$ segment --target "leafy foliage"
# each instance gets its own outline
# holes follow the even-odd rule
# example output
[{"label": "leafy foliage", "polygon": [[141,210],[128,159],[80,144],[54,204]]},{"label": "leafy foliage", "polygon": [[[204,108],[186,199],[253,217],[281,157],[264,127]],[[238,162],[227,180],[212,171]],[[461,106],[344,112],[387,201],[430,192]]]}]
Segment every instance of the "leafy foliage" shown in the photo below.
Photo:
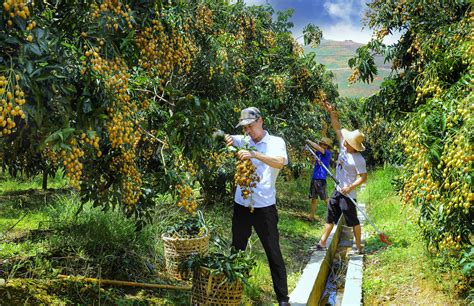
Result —
[{"label": "leafy foliage", "polygon": [[250,274],[251,269],[255,266],[255,259],[250,253],[243,251],[234,251],[229,254],[217,253],[211,253],[205,256],[199,255],[194,255],[182,263],[181,268],[186,269],[198,270],[202,267],[205,267],[209,269],[211,275],[224,274],[228,282],[233,283],[240,280],[243,284],[248,284],[247,280]]},{"label": "leafy foliage", "polygon": [[[51,174],[63,167],[72,187],[79,191],[83,202],[89,201],[106,209],[120,207],[127,215],[136,217],[141,225],[150,220],[150,212],[156,204],[157,195],[171,192],[178,199],[182,194],[177,188],[188,191],[198,181],[206,198],[222,193],[222,186],[228,193],[233,173],[225,172],[215,176],[217,169],[206,163],[217,150],[210,136],[216,127],[232,133],[240,109],[252,105],[263,110],[267,130],[286,139],[289,147],[297,147],[315,129],[319,129],[320,116],[315,110],[314,101],[323,90],[331,100],[338,96],[329,72],[315,61],[314,55],[304,56],[301,48],[291,36],[289,19],[292,11],[278,12],[276,19],[271,18],[275,11],[269,6],[248,7],[242,2],[232,3],[208,0],[192,1],[146,1],[90,0],[76,1],[63,0],[54,2],[27,2],[27,12],[11,18],[10,7],[5,7],[0,16],[0,75],[6,75],[8,89],[14,82],[24,93],[20,109],[26,116],[14,115],[11,133],[3,133],[0,139],[0,158],[4,166],[14,175],[21,173],[31,176],[41,172]],[[191,212],[196,209],[195,198],[178,201]]]},{"label": "leafy foliage", "polygon": [[[369,81],[373,75],[371,52],[383,54],[386,60],[392,62],[392,75],[383,83],[379,93],[369,98],[366,103],[368,122],[377,133],[388,136],[384,140],[391,145],[389,152],[399,157],[398,162],[403,163],[403,171],[397,182],[403,201],[421,208],[419,223],[429,251],[434,254],[458,258],[468,251],[472,243],[473,224],[472,161],[473,134],[472,105],[472,85],[474,72],[472,56],[472,29],[474,17],[468,1],[435,1],[430,3],[417,1],[389,2],[375,1],[368,4],[367,25],[377,31],[376,36],[351,62],[358,80]],[[402,32],[401,40],[390,46],[382,44],[383,37],[396,31]],[[362,65],[369,65],[369,69],[360,69]]]},{"label": "leafy foliage", "polygon": [[207,233],[207,227],[201,211],[198,212],[194,217],[188,218],[177,223],[172,226],[165,231],[165,234],[171,237],[187,238],[194,237],[198,237],[203,235]]}]

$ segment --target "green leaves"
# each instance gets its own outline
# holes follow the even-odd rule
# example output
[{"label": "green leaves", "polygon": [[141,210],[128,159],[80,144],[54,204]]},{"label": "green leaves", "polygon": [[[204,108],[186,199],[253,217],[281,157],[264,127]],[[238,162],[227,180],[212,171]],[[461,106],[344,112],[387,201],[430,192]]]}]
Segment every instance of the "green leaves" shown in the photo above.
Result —
[{"label": "green leaves", "polygon": [[245,284],[249,284],[247,280],[250,274],[250,271],[256,266],[255,258],[249,252],[241,251],[236,251],[232,247],[231,253],[222,253],[212,252],[207,255],[194,255],[182,263],[181,268],[190,268],[199,273],[199,269],[202,267],[208,268],[211,275],[224,274],[227,282],[231,283],[235,283],[236,281],[240,281]]},{"label": "green leaves", "polygon": [[45,139],[45,143],[50,143],[54,145],[59,143],[60,144],[66,142],[69,138],[75,131],[75,128],[64,128],[53,133]]},{"label": "green leaves", "polygon": [[320,42],[323,36],[323,34],[320,28],[319,27],[312,24],[308,24],[303,30],[304,40],[304,44],[307,45],[311,45],[312,48],[315,48]]},{"label": "green leaves", "polygon": [[377,73],[377,68],[374,59],[373,54],[369,52],[369,46],[364,46],[356,49],[356,57],[349,59],[348,64],[352,69],[359,71],[359,75],[358,78],[362,81],[367,83],[371,83],[374,79],[374,77]]}]

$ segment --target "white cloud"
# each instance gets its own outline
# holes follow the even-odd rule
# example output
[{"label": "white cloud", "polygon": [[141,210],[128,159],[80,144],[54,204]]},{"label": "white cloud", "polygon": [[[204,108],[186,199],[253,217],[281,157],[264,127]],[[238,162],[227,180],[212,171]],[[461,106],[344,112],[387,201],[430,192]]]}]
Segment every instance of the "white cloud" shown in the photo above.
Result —
[{"label": "white cloud", "polygon": [[348,7],[348,3],[346,2],[332,1],[330,2],[326,2],[324,3],[324,7],[330,16],[334,18],[343,20],[348,21],[350,20],[350,15],[352,8],[353,7]]},{"label": "white cloud", "polygon": [[[257,5],[264,5],[268,3],[268,1],[266,0],[244,0],[244,1],[248,6]],[[237,2],[238,1],[234,0],[233,2]]]},{"label": "white cloud", "polygon": [[326,39],[342,41],[343,40],[350,40],[361,43],[367,43],[370,39],[372,35],[372,31],[365,29],[361,29],[360,26],[356,25],[346,22],[339,22],[334,24],[321,27],[323,33],[323,37]]}]

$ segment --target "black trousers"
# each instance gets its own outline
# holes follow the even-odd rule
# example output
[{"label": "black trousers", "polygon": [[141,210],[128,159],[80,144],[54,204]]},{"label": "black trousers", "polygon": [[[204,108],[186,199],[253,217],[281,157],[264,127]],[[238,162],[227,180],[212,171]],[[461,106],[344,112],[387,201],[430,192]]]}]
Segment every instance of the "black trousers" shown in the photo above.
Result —
[{"label": "black trousers", "polygon": [[262,208],[255,208],[254,212],[250,214],[250,209],[239,204],[235,204],[232,222],[232,245],[238,250],[245,250],[252,231],[253,226],[265,250],[269,264],[275,293],[279,302],[283,301],[287,302],[289,299],[288,294],[287,277],[286,270],[279,244],[279,234],[277,225],[278,221],[278,213],[275,205]]}]

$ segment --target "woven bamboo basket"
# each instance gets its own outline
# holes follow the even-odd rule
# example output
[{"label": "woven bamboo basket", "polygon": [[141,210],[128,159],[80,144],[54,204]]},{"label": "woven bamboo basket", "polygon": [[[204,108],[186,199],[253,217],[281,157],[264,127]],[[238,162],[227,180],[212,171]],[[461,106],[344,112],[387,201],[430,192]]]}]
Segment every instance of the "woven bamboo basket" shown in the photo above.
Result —
[{"label": "woven bamboo basket", "polygon": [[181,262],[187,259],[193,254],[208,255],[209,239],[209,234],[207,231],[203,236],[194,238],[179,238],[169,237],[164,234],[162,236],[164,243],[164,253],[166,269],[171,276],[177,279],[186,280],[191,277],[191,273],[186,271],[180,272],[179,270],[179,266]]},{"label": "woven bamboo basket", "polygon": [[223,273],[215,275],[211,275],[209,269],[204,267],[201,267],[194,272],[192,287],[192,305],[240,305],[242,297],[243,287],[241,282],[237,281],[233,283],[228,282],[228,281]]}]

